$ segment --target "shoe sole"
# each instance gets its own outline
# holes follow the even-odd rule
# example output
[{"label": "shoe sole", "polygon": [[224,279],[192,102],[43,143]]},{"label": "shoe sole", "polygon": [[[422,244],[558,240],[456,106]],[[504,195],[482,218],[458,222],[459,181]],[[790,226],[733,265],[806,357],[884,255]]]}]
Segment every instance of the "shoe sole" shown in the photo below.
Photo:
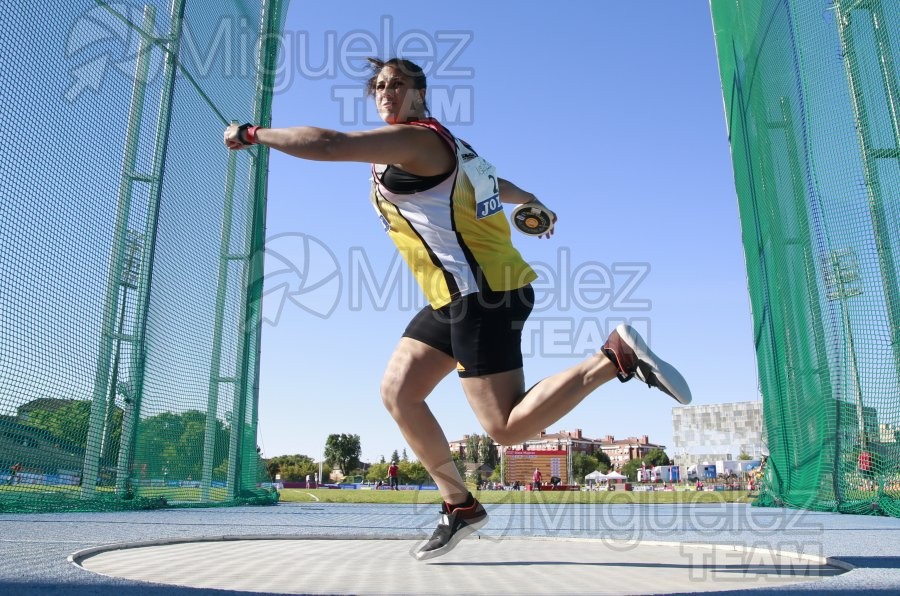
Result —
[{"label": "shoe sole", "polygon": [[658,388],[684,406],[692,402],[692,397],[690,389],[686,381],[676,368],[660,358],[652,352],[638,332],[626,324],[621,324],[615,329],[622,339],[635,353],[639,361],[649,365],[652,373],[659,385]]},{"label": "shoe sole", "polygon": [[469,523],[463,528],[459,530],[453,535],[448,543],[443,547],[422,553],[417,552],[415,558],[420,561],[431,559],[444,555],[453,550],[460,541],[473,533],[485,525],[489,519],[486,514],[483,519],[475,522]]}]

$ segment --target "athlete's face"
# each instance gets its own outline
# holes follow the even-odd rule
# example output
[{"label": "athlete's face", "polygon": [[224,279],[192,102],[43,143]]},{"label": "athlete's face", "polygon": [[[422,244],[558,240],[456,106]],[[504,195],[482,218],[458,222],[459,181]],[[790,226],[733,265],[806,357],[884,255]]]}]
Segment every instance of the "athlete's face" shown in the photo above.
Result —
[{"label": "athlete's face", "polygon": [[380,117],[386,122],[390,124],[419,119],[424,116],[424,98],[425,90],[413,88],[413,80],[397,69],[389,67],[384,67],[376,78],[375,91],[375,101]]}]

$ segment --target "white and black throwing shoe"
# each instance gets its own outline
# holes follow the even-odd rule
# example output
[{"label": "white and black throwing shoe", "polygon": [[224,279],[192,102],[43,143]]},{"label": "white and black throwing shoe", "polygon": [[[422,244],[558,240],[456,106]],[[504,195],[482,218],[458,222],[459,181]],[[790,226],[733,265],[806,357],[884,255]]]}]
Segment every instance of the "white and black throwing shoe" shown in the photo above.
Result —
[{"label": "white and black throwing shoe", "polygon": [[620,324],[610,335],[601,351],[618,367],[617,376],[623,383],[635,376],[648,385],[659,389],[682,404],[689,404],[692,399],[690,388],[681,374],[670,364],[661,359],[652,352],[638,332],[629,325]]},{"label": "white and black throwing shoe", "polygon": [[457,506],[452,508],[448,504],[444,503],[441,510],[441,519],[431,538],[416,551],[415,556],[417,560],[425,560],[441,556],[449,552],[465,537],[471,534],[486,524],[488,519],[487,511],[470,493],[471,505],[467,506]]}]

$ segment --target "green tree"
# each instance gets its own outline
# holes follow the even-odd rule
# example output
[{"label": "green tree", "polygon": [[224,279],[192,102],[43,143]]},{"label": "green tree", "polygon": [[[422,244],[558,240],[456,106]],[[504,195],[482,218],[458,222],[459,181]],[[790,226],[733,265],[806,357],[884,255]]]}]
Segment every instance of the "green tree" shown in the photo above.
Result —
[{"label": "green tree", "polygon": [[608,454],[601,450],[602,451],[595,452],[593,456],[597,459],[599,466],[600,471],[605,474],[612,468],[611,460]]},{"label": "green tree", "polygon": [[213,469],[213,480],[218,480],[222,481],[227,478],[228,468],[228,458],[222,460],[222,461],[218,466]]},{"label": "green tree", "polygon": [[581,452],[575,451],[572,455],[572,461],[573,481],[579,483],[583,483],[586,475],[600,468],[598,460],[592,456]]},{"label": "green tree", "polygon": [[493,467],[497,465],[498,459],[497,450],[493,440],[489,435],[485,434],[480,438],[479,451],[479,461]]},{"label": "green tree", "polygon": [[742,450],[738,456],[738,460],[744,461],[748,461],[752,459],[752,456]]},{"label": "green tree", "polygon": [[108,466],[116,466],[118,462],[118,455],[121,442],[122,423],[124,418],[124,410],[117,406],[114,406],[107,430],[107,439],[104,443],[104,447],[102,457],[102,462]]},{"label": "green tree", "polygon": [[410,461],[409,460],[407,453],[406,448],[403,448],[402,452],[401,461],[406,462]]},{"label": "green tree", "polygon": [[279,463],[274,461],[273,459],[265,460],[265,466],[267,474],[271,481],[273,482],[276,480],[276,476],[280,473],[281,469]]},{"label": "green tree", "polygon": [[481,437],[475,433],[466,437],[466,445],[465,450],[466,460],[470,463],[479,463],[479,449],[481,441]]},{"label": "green tree", "polygon": [[143,420],[137,437],[135,461],[136,467],[151,478],[162,478],[164,469],[167,475],[168,473],[165,456],[173,451],[166,448],[172,443],[176,436],[180,436],[183,426],[180,416],[171,412],[164,412]]},{"label": "green tree", "polygon": [[358,466],[352,470],[351,469],[350,475],[352,476],[359,477],[358,482],[363,482],[368,472],[369,467],[373,464],[363,462],[359,462]]},{"label": "green tree", "polygon": [[[135,452],[135,469],[152,478],[186,479],[188,478],[199,479],[202,473],[203,457],[203,447],[205,439],[206,413],[195,410],[189,410],[179,414],[164,412],[143,420],[137,440]],[[214,449],[213,456],[214,480],[225,479],[215,470],[228,470],[223,464],[227,462],[230,430],[218,417],[215,422]]]},{"label": "green tree", "polygon": [[640,469],[643,462],[639,459],[631,459],[623,465],[620,471],[622,474],[626,476],[628,480],[632,482],[636,481],[637,477],[637,473],[638,469]]},{"label": "green tree", "polygon": [[398,474],[400,483],[405,483],[417,485],[422,485],[433,484],[433,481],[424,466],[419,461],[400,461]]},{"label": "green tree", "polygon": [[643,459],[643,461],[648,468],[659,466],[666,466],[670,465],[670,460],[664,451],[658,448],[655,448],[648,452]]},{"label": "green tree", "polygon": [[400,459],[399,452],[395,449],[392,453],[391,457],[391,461],[399,463]]},{"label": "green tree", "polygon": [[353,470],[360,466],[361,447],[359,435],[353,434],[332,434],[327,437],[324,453],[326,460],[333,467],[339,468],[343,474],[347,475]]},{"label": "green tree", "polygon": [[372,482],[380,480],[386,482],[388,479],[388,473],[389,463],[385,462],[380,462],[370,466],[366,475],[366,480]]},{"label": "green tree", "polygon": [[180,434],[167,449],[172,448],[175,452],[167,456],[170,478],[181,479],[200,479],[202,472],[203,448],[205,437],[206,414],[195,410],[191,410],[181,414],[181,430]]},{"label": "green tree", "polygon": [[47,403],[46,407],[37,406],[28,410],[27,414],[20,414],[22,424],[44,431],[56,438],[83,449],[86,445],[91,407],[91,402],[84,400],[43,400],[35,400],[40,403]]},{"label": "green tree", "polygon": [[304,482],[308,474],[313,479],[318,472],[318,465],[311,457],[301,454],[287,455],[277,456],[267,460],[266,467],[271,477],[274,481],[275,474],[280,472],[282,482]]}]

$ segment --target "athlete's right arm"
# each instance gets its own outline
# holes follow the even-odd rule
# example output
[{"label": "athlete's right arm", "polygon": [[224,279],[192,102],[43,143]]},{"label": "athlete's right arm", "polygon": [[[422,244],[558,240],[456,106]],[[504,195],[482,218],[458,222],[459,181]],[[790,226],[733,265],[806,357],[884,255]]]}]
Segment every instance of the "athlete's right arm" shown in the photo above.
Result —
[{"label": "athlete's right arm", "polygon": [[350,161],[367,163],[394,164],[412,173],[422,175],[437,175],[452,169],[453,159],[438,136],[428,129],[417,126],[391,125],[372,130],[346,133],[333,130],[307,126],[284,128],[254,128],[252,138],[247,140],[246,131],[232,123],[225,131],[225,144],[230,149],[241,149],[255,143],[262,144],[299,158],[321,161]]}]

